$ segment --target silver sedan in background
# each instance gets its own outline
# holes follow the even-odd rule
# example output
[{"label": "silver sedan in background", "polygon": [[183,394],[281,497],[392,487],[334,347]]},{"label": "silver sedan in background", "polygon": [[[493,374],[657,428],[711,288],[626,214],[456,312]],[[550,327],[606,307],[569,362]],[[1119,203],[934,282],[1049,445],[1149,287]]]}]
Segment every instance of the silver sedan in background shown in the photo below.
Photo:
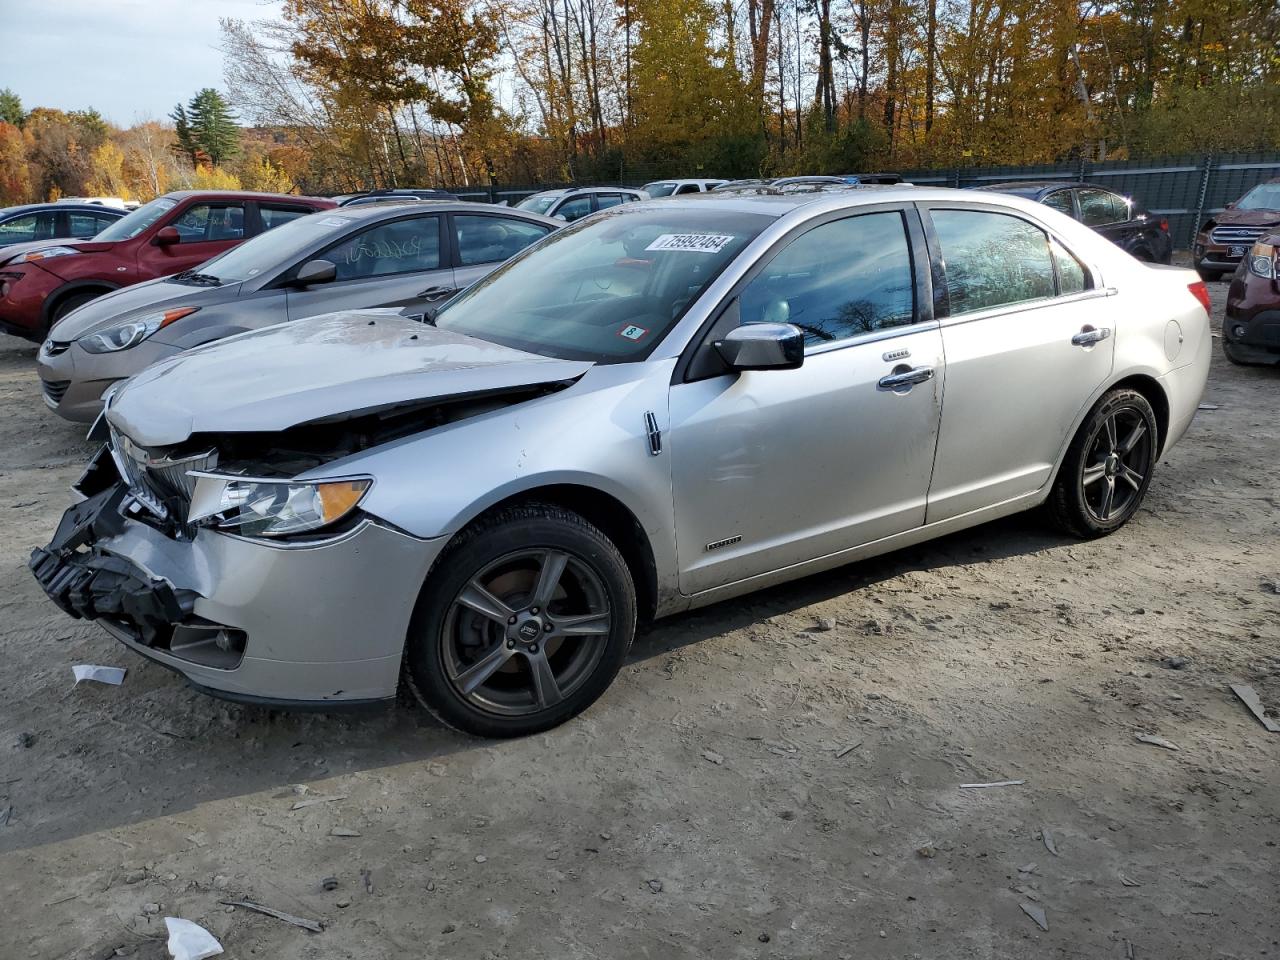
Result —
[{"label": "silver sedan in background", "polygon": [[385,313],[332,315],[241,335],[159,363],[108,395],[107,439],[50,545],[33,553],[31,568],[51,598],[73,616],[94,617],[131,649],[173,668],[210,693],[254,702],[332,707],[391,700],[403,681],[444,722],[479,735],[510,736],[545,729],[580,712],[604,692],[626,658],[637,624],[1040,506],[1072,537],[1112,534],[1138,511],[1161,456],[1185,434],[1205,385],[1211,351],[1206,287],[1192,271],[1143,265],[1071,218],[1019,198],[946,190],[883,188],[776,196],[707,195],[621,205],[548,236],[451,301],[428,326]]},{"label": "silver sedan in background", "polygon": [[95,299],[57,322],[36,357],[45,403],[60,416],[75,421],[91,422],[101,410],[101,395],[114,383],[182,350],[249,330],[341,309],[394,307],[409,315],[430,311],[511,256],[564,224],[538,215],[477,203],[402,201],[358,205],[301,217],[260,235],[189,271],[121,289]]}]

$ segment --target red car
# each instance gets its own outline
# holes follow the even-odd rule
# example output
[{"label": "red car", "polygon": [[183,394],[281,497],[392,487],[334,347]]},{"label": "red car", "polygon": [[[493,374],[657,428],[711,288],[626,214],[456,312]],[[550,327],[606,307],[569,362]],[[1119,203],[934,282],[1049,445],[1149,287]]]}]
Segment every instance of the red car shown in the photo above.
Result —
[{"label": "red car", "polygon": [[290,195],[224,191],[183,191],[164,194],[116,221],[89,240],[55,240],[16,244],[0,249],[0,330],[40,342],[54,322],[88,301],[114,289],[191,269],[250,237],[301,216],[336,206],[332,200]]}]

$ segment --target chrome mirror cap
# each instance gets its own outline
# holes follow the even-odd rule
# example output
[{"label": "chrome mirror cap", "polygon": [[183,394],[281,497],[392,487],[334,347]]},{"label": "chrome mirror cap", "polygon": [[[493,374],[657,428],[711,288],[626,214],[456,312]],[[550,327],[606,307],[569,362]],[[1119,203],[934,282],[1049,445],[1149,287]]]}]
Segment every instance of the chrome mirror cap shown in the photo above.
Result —
[{"label": "chrome mirror cap", "polygon": [[737,370],[794,369],[802,365],[804,357],[804,336],[801,330],[793,325],[785,323],[748,323],[730,330],[724,338],[715,342],[714,347],[730,368]]}]

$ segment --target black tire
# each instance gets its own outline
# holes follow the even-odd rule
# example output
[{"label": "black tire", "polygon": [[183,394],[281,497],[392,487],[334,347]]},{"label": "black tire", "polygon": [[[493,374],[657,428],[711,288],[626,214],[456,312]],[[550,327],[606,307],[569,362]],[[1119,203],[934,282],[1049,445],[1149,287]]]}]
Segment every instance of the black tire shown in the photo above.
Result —
[{"label": "black tire", "polygon": [[[1150,404],[1142,394],[1130,389],[1116,389],[1103,396],[1081,425],[1068,450],[1046,505],[1051,519],[1061,531],[1082,539],[1092,539],[1110,534],[1125,524],[1139,508],[1149,486],[1159,446],[1158,425]],[[1112,499],[1106,499],[1109,487]]]},{"label": "black tire", "polygon": [[1201,267],[1197,267],[1197,272],[1201,279],[1207,282],[1215,282],[1221,280],[1226,271],[1212,269]]},{"label": "black tire", "polygon": [[102,295],[104,291],[95,291],[72,294],[66,297],[57,303],[51,314],[51,327],[72,311]]},{"label": "black tire", "polygon": [[[419,703],[442,722],[461,731],[485,737],[518,737],[550,729],[583,711],[606,691],[627,657],[636,629],[636,594],[631,574],[619,550],[601,531],[578,514],[550,504],[535,503],[503,509],[465,529],[440,555],[419,596],[406,642],[404,679]],[[560,572],[546,578],[555,592],[544,610],[535,605],[545,572],[558,564]],[[504,621],[504,611],[518,618]],[[474,591],[477,581],[486,592]]]}]

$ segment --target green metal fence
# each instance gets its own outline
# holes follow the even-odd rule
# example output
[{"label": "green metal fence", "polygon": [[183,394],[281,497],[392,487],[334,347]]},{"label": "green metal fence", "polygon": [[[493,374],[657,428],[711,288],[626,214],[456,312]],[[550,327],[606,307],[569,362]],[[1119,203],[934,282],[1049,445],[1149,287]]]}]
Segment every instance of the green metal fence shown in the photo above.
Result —
[{"label": "green metal fence", "polygon": [[[1020,166],[1003,166],[899,171],[907,181],[919,185],[965,188],[1010,181],[1053,180],[1093,183],[1133,198],[1154,215],[1168,217],[1175,246],[1184,250],[1191,245],[1199,225],[1210,215],[1219,211],[1254,185],[1280,175],[1280,153],[1190,156],[1095,162],[1085,160],[1059,164]],[[536,191],[569,184],[496,184],[444,188],[467,200],[515,203]],[[624,181],[613,185],[639,187],[643,182]]]}]

